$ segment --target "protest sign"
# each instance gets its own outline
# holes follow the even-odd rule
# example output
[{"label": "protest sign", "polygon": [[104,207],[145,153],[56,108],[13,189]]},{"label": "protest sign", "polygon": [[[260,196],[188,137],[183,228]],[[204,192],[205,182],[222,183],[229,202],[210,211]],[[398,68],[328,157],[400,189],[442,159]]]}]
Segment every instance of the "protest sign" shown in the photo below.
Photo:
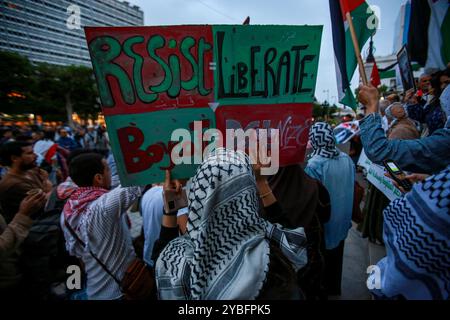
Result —
[{"label": "protest sign", "polygon": [[392,182],[393,181],[384,175],[385,171],[383,167],[374,163],[368,158],[363,150],[358,161],[358,165],[365,168],[367,172],[367,177],[368,181],[374,185],[378,189],[391,201],[397,198],[403,196],[400,190],[396,188]]},{"label": "protest sign", "polygon": [[416,91],[415,86],[415,82],[413,73],[406,46],[404,46],[397,54],[397,58],[398,64],[403,90],[406,91],[410,89],[414,89],[414,91]]},{"label": "protest sign", "polygon": [[356,135],[359,134],[360,129],[359,128],[359,122],[357,121],[352,121],[348,122],[345,122],[340,124],[333,129],[334,137],[335,135],[336,144],[344,144],[348,142],[352,138]]},{"label": "protest sign", "polygon": [[164,180],[164,170],[169,167],[174,178],[186,178],[193,175],[197,163],[176,165],[170,155],[180,140],[172,141],[172,134],[176,129],[185,128],[192,136],[191,150],[205,147],[205,142],[194,137],[217,127],[225,135],[225,129],[267,128],[279,129],[280,138],[281,166],[301,162],[304,156],[312,111],[322,30],[322,26],[312,26],[191,25],[185,26],[137,27],[85,27],[86,36],[113,152],[123,185],[141,185]]}]

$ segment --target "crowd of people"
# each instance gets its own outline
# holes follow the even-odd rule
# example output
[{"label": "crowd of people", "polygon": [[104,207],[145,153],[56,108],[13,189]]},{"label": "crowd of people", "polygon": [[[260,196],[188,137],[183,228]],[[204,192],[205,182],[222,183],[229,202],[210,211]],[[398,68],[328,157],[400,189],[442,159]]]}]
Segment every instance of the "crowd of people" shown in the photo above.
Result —
[{"label": "crowd of people", "polygon": [[[105,128],[91,126],[74,130],[69,127],[52,128],[44,127],[3,128],[1,140],[0,221],[0,296],[5,298],[56,299],[254,299],[321,300],[341,295],[344,245],[361,197],[355,186],[356,160],[362,148],[372,163],[382,164],[384,160],[393,160],[404,170],[413,186],[411,192],[394,182],[404,195],[391,202],[373,185],[369,186],[363,211],[362,232],[372,241],[384,243],[387,255],[376,265],[381,269],[379,285],[371,289],[374,299],[448,299],[450,290],[450,138],[449,69],[421,77],[418,92],[408,91],[404,96],[392,95],[381,99],[378,90],[371,86],[360,86],[358,99],[365,106],[365,115],[358,118],[360,133],[355,139],[349,155],[337,148],[332,127],[326,122],[316,122],[310,127],[309,141],[312,151],[306,164],[283,167],[273,176],[261,175],[261,163],[251,164],[250,155],[225,149],[214,150],[189,180],[172,180],[167,170],[165,182],[144,186],[121,187]],[[81,288],[67,288],[67,266],[78,266],[82,272]],[[142,217],[141,235],[132,238],[129,210],[133,205]],[[188,206],[172,209],[165,194],[182,194],[185,189]]]}]

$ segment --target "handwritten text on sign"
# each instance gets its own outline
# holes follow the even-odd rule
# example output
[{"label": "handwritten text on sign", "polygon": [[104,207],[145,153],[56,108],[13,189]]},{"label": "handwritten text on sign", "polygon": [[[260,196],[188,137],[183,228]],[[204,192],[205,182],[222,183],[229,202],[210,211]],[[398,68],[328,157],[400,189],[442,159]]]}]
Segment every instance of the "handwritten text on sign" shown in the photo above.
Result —
[{"label": "handwritten text on sign", "polygon": [[116,27],[91,27],[85,28],[90,53],[114,154],[123,185],[142,184],[164,180],[164,167],[173,169],[174,177],[187,177],[193,174],[195,166],[173,167],[167,157],[176,142],[169,140],[175,127],[191,130],[193,121],[201,121],[211,128],[247,127],[251,123],[253,127],[265,128],[270,121],[269,128],[283,128],[285,149],[290,151],[282,152],[281,165],[299,162],[305,147],[316,80],[322,26],[265,26],[220,25],[206,26]]}]

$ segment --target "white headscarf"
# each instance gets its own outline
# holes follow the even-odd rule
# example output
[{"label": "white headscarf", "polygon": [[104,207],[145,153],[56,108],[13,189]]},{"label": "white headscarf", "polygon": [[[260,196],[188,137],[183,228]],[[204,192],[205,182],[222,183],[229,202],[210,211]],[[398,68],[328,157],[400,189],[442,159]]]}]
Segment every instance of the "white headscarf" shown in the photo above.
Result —
[{"label": "white headscarf", "polygon": [[269,238],[277,244],[296,270],[305,265],[307,261],[306,252],[306,239],[302,228],[286,231],[266,221],[259,216],[259,202],[254,174],[248,157],[242,153],[219,148],[201,165],[188,185],[189,215],[186,235],[172,240],[161,253],[156,264],[155,272],[159,299],[199,299],[203,300],[238,299],[255,299],[262,288],[269,269]]}]

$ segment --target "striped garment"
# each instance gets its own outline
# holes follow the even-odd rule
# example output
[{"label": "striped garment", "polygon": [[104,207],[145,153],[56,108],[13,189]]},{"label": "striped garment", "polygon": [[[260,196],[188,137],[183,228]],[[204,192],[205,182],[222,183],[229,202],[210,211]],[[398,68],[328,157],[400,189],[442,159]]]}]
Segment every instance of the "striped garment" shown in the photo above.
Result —
[{"label": "striped garment", "polygon": [[278,246],[296,271],[307,264],[306,239],[303,228],[288,230],[266,221],[259,216],[259,202],[255,178],[249,158],[243,153],[219,148],[208,157],[198,169],[196,174],[187,185],[189,205],[189,214],[187,226],[187,232],[184,236],[173,239],[162,251],[156,263],[155,274],[159,298],[163,300],[220,300],[253,299],[257,297],[265,282],[269,268],[269,256],[270,250],[269,241]]},{"label": "striped garment", "polygon": [[381,273],[380,289],[373,289],[372,292],[378,297],[395,299],[401,297],[408,299],[449,299],[450,295],[450,165],[444,170],[436,175],[430,177],[422,183],[414,185],[413,190],[404,196],[393,201],[384,211],[384,241],[386,245],[387,256],[377,263]]},{"label": "striped garment", "polygon": [[[123,188],[119,187],[104,194],[89,204],[83,213],[68,216],[67,221],[81,239],[118,279],[122,279],[126,269],[136,256],[132,244],[131,234],[126,219],[126,211],[141,194],[141,187],[135,187]],[[61,216],[61,223],[66,241],[66,247],[70,254],[81,258],[85,266],[85,271],[87,275],[87,294],[89,299],[96,300],[107,300],[118,299],[122,297],[122,293],[117,283],[95,260],[89,252],[88,248],[83,248],[81,244],[76,242],[64,225],[64,213],[66,207]],[[70,199],[68,203],[77,201]]]}]

